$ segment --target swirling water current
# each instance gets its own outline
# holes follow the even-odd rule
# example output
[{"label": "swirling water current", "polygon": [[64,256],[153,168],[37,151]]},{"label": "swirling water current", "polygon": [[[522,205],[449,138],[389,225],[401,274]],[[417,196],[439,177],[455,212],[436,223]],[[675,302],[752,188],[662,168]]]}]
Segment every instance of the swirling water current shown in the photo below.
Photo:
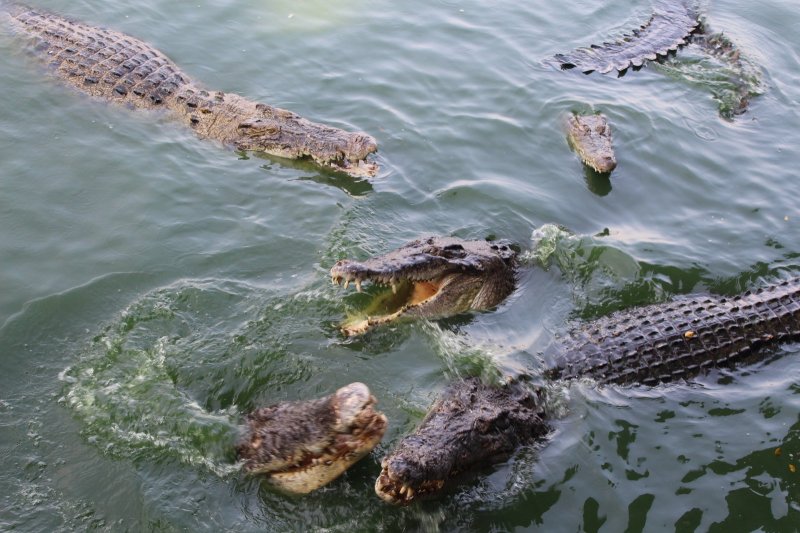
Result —
[{"label": "swirling water current", "polygon": [[[371,183],[328,174],[312,166],[235,153],[195,136],[164,116],[105,105],[62,87],[0,24],[0,259],[0,530],[197,531],[800,531],[800,346],[783,346],[771,363],[653,389],[553,384],[558,413],[550,440],[472,478],[435,500],[404,508],[387,507],[372,493],[380,459],[422,416],[449,379],[479,373],[489,379],[541,369],[537,347],[574,322],[692,292],[731,293],[800,270],[800,225],[797,133],[800,129],[800,10],[790,1],[712,0],[700,5],[708,23],[737,44],[760,80],[748,112],[729,121],[718,114],[728,75],[690,49],[663,68],[647,68],[619,79],[559,71],[550,60],[553,54],[610,38],[646,20],[652,4],[639,0],[550,2],[246,0],[197,3],[35,0],[36,6],[123,31],[155,44],[199,83],[290,109],[314,120],[369,132],[379,140],[382,171]],[[326,271],[341,256],[365,257],[427,233],[511,238],[524,250],[519,289],[500,309],[439,322],[398,324],[357,339],[342,339],[336,325],[368,298],[330,286]],[[231,450],[244,411],[278,401],[320,396],[356,379],[368,383],[391,422],[383,442],[370,456],[326,488],[305,497],[287,497],[238,472]],[[619,165],[610,179],[585,170],[569,149],[560,125],[566,112],[601,110],[611,119]]]}]

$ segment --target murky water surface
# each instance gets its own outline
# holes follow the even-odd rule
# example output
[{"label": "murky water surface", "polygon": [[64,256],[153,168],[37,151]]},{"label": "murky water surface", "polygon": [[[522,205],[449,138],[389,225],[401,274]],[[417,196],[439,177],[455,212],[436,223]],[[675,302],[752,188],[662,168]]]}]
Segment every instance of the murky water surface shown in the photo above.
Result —
[{"label": "murky water surface", "polygon": [[[590,382],[555,387],[561,413],[549,440],[470,480],[436,500],[401,509],[385,506],[372,492],[380,458],[417,423],[447,381],[464,373],[538,371],[537,346],[576,321],[698,290],[728,294],[800,269],[800,224],[797,133],[800,129],[800,14],[794,1],[713,0],[701,6],[709,25],[734,41],[756,70],[760,88],[747,113],[728,122],[717,112],[731,80],[715,63],[689,47],[674,63],[616,78],[557,71],[551,55],[608,38],[645,20],[652,6],[645,0],[551,2],[250,0],[202,3],[38,0],[37,6],[124,31],[153,43],[202,84],[294,110],[310,119],[372,133],[379,141],[382,172],[372,183],[324,173],[314,166],[240,155],[203,140],[160,114],[137,113],[90,100],[56,83],[4,29],[0,39],[0,258],[0,530],[300,531],[512,531],[800,531],[800,347],[785,345],[770,364],[654,389],[595,388]],[[391,326],[354,341],[340,337],[336,325],[366,297],[330,286],[326,271],[341,256],[366,257],[426,233],[509,237],[528,252],[518,291],[499,310],[437,322]],[[380,447],[335,483],[307,497],[288,497],[238,473],[231,450],[242,412],[271,402],[320,396],[356,379],[370,385],[391,423]],[[613,123],[619,166],[610,179],[586,171],[568,148],[560,123],[567,112],[604,111]]]}]

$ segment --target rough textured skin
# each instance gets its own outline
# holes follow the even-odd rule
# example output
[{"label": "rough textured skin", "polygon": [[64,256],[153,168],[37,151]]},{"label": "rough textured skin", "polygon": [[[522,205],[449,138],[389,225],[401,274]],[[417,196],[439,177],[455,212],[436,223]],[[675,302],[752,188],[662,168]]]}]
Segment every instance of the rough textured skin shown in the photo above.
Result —
[{"label": "rough textured skin", "polygon": [[681,298],[672,302],[618,312],[590,323],[554,344],[556,367],[549,372],[553,378],[591,377],[601,383],[654,385],[658,383],[691,378],[711,368],[733,366],[762,358],[764,346],[800,339],[800,278],[793,278],[730,298],[707,296]]},{"label": "rough textured skin", "polygon": [[[545,375],[555,379],[590,377],[601,383],[654,385],[658,383],[690,378],[716,367],[729,367],[762,359],[769,351],[764,349],[781,342],[800,340],[800,277],[776,283],[732,298],[704,296],[682,298],[675,301],[616,313],[589,323],[554,343],[553,350],[546,358],[557,362]],[[538,406],[537,392],[516,392],[516,397],[505,389],[491,388],[473,380],[456,383],[446,391],[413,434],[401,440],[382,462],[382,471],[376,483],[376,493],[390,503],[409,504],[416,496],[434,494],[456,475],[513,452],[514,448],[545,436],[547,413]]]},{"label": "rough textured skin", "polygon": [[507,241],[466,240],[454,237],[429,237],[410,242],[386,254],[370,258],[362,262],[345,259],[337,262],[331,270],[332,279],[335,284],[342,283],[346,286],[353,281],[359,291],[364,280],[389,285],[396,291],[403,284],[409,284],[411,293],[408,299],[397,312],[379,316],[370,316],[357,324],[343,327],[343,333],[350,335],[362,333],[373,326],[405,317],[441,318],[472,310],[484,310],[498,305],[513,291],[516,283],[516,252]]},{"label": "rough textured skin", "polygon": [[417,497],[439,491],[448,481],[462,473],[505,459],[519,447],[544,437],[548,430],[537,394],[518,384],[495,387],[486,385],[473,378],[452,383],[429,412],[415,433],[402,439],[393,452],[382,461],[382,470],[375,486],[376,493],[388,503],[407,504]]},{"label": "rough textured skin", "polygon": [[251,412],[246,419],[246,431],[235,448],[246,472],[267,475],[268,482],[285,491],[295,493],[307,493],[330,482],[373,449],[380,442],[387,425],[386,417],[374,409],[375,399],[364,384],[356,382],[341,388],[333,394],[321,399],[281,403]]},{"label": "rough textured skin", "polygon": [[691,36],[700,26],[698,15],[681,1],[660,4],[649,20],[640,27],[624,35],[615,41],[578,49],[566,54],[559,54],[555,56],[563,70],[576,68],[587,74],[595,71],[605,74],[616,70],[619,76],[624,75],[628,68],[639,69],[649,60],[656,60],[665,57],[687,43]]},{"label": "rough textured skin", "polygon": [[19,32],[35,39],[34,50],[47,60],[58,78],[85,93],[136,108],[167,109],[203,137],[214,139],[237,149],[259,151],[286,158],[310,158],[321,165],[356,176],[371,176],[377,172],[377,164],[366,162],[366,157],[377,150],[375,140],[367,134],[346,132],[340,129],[309,121],[289,111],[251,101],[236,95],[215,91],[209,92],[198,87],[166,56],[146,43],[116,31],[94,27],[17,5],[7,6],[12,24]]},{"label": "rough textured skin", "polygon": [[584,163],[600,173],[609,173],[616,168],[617,163],[613,149],[611,129],[605,116],[601,114],[593,115],[571,115],[567,117],[567,135],[568,141]]}]

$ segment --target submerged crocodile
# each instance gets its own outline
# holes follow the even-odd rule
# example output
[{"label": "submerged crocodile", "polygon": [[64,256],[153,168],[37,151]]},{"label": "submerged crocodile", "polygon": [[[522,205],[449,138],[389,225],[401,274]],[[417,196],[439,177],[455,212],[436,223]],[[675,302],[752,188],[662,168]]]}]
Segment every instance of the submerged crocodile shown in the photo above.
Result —
[{"label": "submerged crocodile", "polygon": [[[616,313],[588,323],[553,343],[545,358],[555,362],[543,375],[553,379],[594,378],[598,383],[626,385],[635,384],[652,385],[691,378],[718,367],[730,367],[763,359],[769,352],[767,348],[783,342],[800,340],[800,278],[792,278],[730,298],[707,295],[678,298],[674,301]],[[412,435],[404,437],[382,461],[382,469],[375,486],[377,494],[387,502],[406,505],[421,496],[435,494],[460,474],[505,458],[519,446],[540,441],[548,432],[547,413],[542,400],[543,388],[516,383],[500,387],[491,387],[470,379],[451,385]]]},{"label": "submerged crocodile", "polygon": [[391,294],[377,299],[365,318],[353,321],[344,325],[341,330],[346,336],[363,333],[375,326],[392,322],[405,317],[428,318],[440,318],[472,310],[485,310],[496,306],[512,293],[516,284],[516,251],[507,240],[487,241],[435,236],[412,241],[386,254],[376,256],[361,262],[347,259],[337,262],[330,271],[334,284],[343,284],[345,288],[352,282],[359,291],[365,281],[391,286]]},{"label": "submerged crocodile", "polygon": [[567,138],[569,143],[584,163],[599,173],[609,173],[616,168],[617,163],[613,148],[611,130],[606,116],[602,114],[586,115],[570,114],[566,120]]},{"label": "submerged crocodile", "polygon": [[245,471],[255,474],[265,474],[271,484],[284,491],[292,493],[307,493],[330,482],[367,454],[380,442],[387,425],[386,417],[374,408],[375,400],[366,385],[357,382],[344,386],[329,396],[319,399],[283,403],[259,409],[249,414],[246,420],[247,429],[236,448],[239,459],[243,460]]},{"label": "submerged crocodile", "polygon": [[[555,58],[562,70],[577,69],[586,74],[597,72],[604,74],[615,72],[621,77],[630,69],[639,70],[649,61],[655,61],[659,69],[675,76],[709,85],[719,105],[720,116],[728,120],[746,111],[751,97],[762,93],[760,76],[757,68],[744,59],[735,44],[723,34],[712,32],[705,23],[701,22],[699,14],[686,3],[679,0],[658,3],[654,13],[645,24],[624,34],[616,41],[580,48],[565,54],[556,54]],[[691,68],[674,64],[674,57],[679,49],[687,45],[694,45],[708,57],[717,60],[717,65],[703,64],[699,72],[693,72]]]},{"label": "submerged crocodile", "polygon": [[324,167],[359,177],[376,175],[378,166],[366,158],[378,149],[375,140],[364,132],[353,133],[307,120],[292,112],[219,91],[207,91],[198,86],[166,56],[146,43],[119,32],[71,21],[56,15],[37,11],[20,5],[0,6],[8,11],[12,26],[20,33],[35,38],[34,50],[47,60],[57,77],[84,93],[137,108],[168,110],[202,137],[219,141],[238,150],[257,151],[289,159],[309,158]]}]

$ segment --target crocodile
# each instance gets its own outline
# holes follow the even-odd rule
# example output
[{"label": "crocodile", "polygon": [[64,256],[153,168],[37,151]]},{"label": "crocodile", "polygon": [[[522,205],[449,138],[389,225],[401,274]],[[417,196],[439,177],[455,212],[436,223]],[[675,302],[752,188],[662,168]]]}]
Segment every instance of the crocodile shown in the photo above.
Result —
[{"label": "crocodile", "polygon": [[340,388],[332,394],[319,399],[285,402],[255,410],[246,416],[246,430],[236,446],[236,451],[245,471],[252,474],[264,474],[268,482],[279,489],[288,493],[305,494],[329,483],[367,454],[380,442],[387,425],[387,418],[374,408],[376,401],[365,384],[356,382]]},{"label": "crocodile", "polygon": [[219,91],[208,91],[197,85],[166,56],[145,42],[116,31],[92,26],[16,4],[0,7],[8,12],[11,25],[19,34],[29,36],[34,42],[33,50],[49,64],[56,77],[80,91],[89,95],[135,108],[168,110],[172,115],[195,131],[200,137],[215,140],[241,151],[253,151],[290,159],[310,159],[323,167],[358,177],[375,176],[379,166],[367,157],[378,149],[375,139],[364,132],[351,132],[310,121],[290,111]]},{"label": "crocodile", "polygon": [[709,90],[718,104],[718,112],[723,119],[730,120],[746,112],[753,97],[763,94],[764,90],[760,68],[741,52],[740,48],[724,33],[711,31],[705,24],[702,31],[695,34],[691,40],[690,47],[701,53],[693,55],[686,54],[656,64],[657,70],[677,79],[697,84]]},{"label": "crocodile", "polygon": [[[696,295],[678,298],[670,302],[617,312],[575,328],[562,338],[555,338],[544,354],[544,360],[552,362],[542,374],[550,380],[594,379],[598,384],[633,385],[649,386],[693,378],[716,368],[734,367],[763,360],[772,352],[768,349],[780,343],[800,340],[800,276],[781,281],[729,298],[710,295]],[[449,387],[414,433],[403,438],[383,460],[375,486],[376,493],[387,502],[405,505],[422,496],[434,495],[464,472],[506,458],[516,447],[542,441],[548,433],[548,412],[543,406],[544,384],[526,384],[527,392],[520,392],[521,383],[499,387],[480,384],[472,379],[455,383]]]},{"label": "crocodile", "polygon": [[[586,74],[597,72],[604,74],[616,72],[619,77],[624,76],[629,68],[637,72],[649,61],[654,61],[658,68],[671,76],[708,85],[719,104],[719,115],[728,121],[747,110],[751,98],[763,92],[759,69],[743,56],[738,48],[725,34],[713,32],[694,9],[684,2],[660,2],[648,21],[635,30],[625,33],[616,41],[579,48],[569,53],[554,55],[561,70],[577,69]],[[691,44],[716,63],[704,61],[685,64],[676,63],[675,57],[679,49]]]},{"label": "crocodile", "polygon": [[367,317],[350,322],[342,326],[342,332],[348,336],[364,333],[377,325],[390,323],[402,318],[441,318],[472,310],[485,310],[496,306],[512,293],[516,285],[517,252],[509,241],[466,240],[455,237],[432,236],[412,241],[388,253],[360,261],[346,259],[338,261],[330,271],[333,283],[347,288],[352,282],[359,292],[366,281],[391,287],[391,293],[375,299],[372,309],[381,308],[382,314],[367,313]]},{"label": "crocodile", "polygon": [[586,74],[597,72],[604,74],[616,71],[618,76],[623,76],[629,68],[640,70],[647,62],[666,58],[688,43],[693,35],[702,29],[699,15],[684,2],[677,2],[665,2],[658,5],[648,20],[639,27],[623,35],[615,41],[578,49],[566,54],[556,54],[555,57],[562,70],[577,69]]},{"label": "crocodile", "polygon": [[567,141],[584,163],[599,173],[609,173],[616,168],[617,163],[613,148],[611,130],[606,116],[602,114],[585,115],[571,114],[566,118]]}]

